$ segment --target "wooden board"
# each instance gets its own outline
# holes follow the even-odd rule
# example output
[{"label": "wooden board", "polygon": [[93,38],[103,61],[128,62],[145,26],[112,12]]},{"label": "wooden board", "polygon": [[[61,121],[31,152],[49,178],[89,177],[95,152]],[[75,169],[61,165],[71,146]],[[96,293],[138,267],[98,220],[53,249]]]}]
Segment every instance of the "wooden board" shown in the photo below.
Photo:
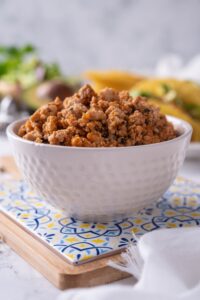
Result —
[{"label": "wooden board", "polygon": [[[0,211],[0,234],[2,238],[9,246],[29,263],[49,280],[53,284],[60,289],[80,287],[86,287],[109,283],[118,280],[131,276],[130,274],[119,271],[107,266],[107,262],[111,259],[116,261],[121,259],[120,254],[116,254],[111,256],[98,259],[94,261],[83,264],[79,266],[75,266],[70,264],[63,258],[42,242],[6,215]],[[10,173],[16,178],[20,178],[20,175],[16,168],[15,164],[12,158],[8,157],[0,158],[0,169]]]}]

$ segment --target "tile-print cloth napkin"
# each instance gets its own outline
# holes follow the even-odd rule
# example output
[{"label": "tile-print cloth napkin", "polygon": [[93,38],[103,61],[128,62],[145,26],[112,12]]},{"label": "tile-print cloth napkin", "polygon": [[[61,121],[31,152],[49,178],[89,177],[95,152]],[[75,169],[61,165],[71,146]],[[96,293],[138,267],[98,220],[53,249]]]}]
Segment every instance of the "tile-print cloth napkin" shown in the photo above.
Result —
[{"label": "tile-print cloth napkin", "polygon": [[141,274],[137,283],[133,286],[106,286],[89,289],[80,289],[64,292],[57,300],[105,300],[109,299],[122,300],[122,299],[131,300],[135,299],[140,300],[200,300],[200,227],[194,227],[192,228],[164,229],[151,232],[144,235],[139,240],[137,248],[143,262],[141,269]]}]

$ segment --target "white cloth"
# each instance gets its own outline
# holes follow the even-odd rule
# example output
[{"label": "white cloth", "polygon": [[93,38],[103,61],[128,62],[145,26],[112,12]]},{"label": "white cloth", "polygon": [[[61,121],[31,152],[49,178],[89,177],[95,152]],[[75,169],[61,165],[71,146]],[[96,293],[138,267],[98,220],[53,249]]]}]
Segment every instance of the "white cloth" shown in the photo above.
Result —
[{"label": "white cloth", "polygon": [[135,299],[140,300],[157,300],[155,299],[164,300],[173,300],[177,299],[186,300],[200,300],[200,227],[193,227],[195,228],[163,229],[148,233],[141,237],[138,243],[138,249],[143,261],[143,265],[141,275],[137,283],[133,286],[103,286],[95,288],[79,289],[64,292],[59,296],[58,300],[105,300],[109,299],[122,300],[124,299],[131,300]]},{"label": "white cloth", "polygon": [[180,56],[175,54],[169,54],[161,59],[158,63],[155,70],[155,75],[159,77],[171,77],[180,79],[191,80],[196,81],[196,82],[200,83],[200,54],[191,59],[187,64],[185,64]]}]

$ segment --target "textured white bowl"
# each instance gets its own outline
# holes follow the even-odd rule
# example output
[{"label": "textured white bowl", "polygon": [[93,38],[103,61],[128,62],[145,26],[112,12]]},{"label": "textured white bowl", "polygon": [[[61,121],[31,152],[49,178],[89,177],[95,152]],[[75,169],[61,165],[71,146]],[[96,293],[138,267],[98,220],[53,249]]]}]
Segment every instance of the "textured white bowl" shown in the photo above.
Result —
[{"label": "textured white bowl", "polygon": [[57,146],[45,144],[39,144],[22,139],[16,134],[19,127],[24,121],[18,121],[11,124],[7,129],[7,134],[13,148],[13,152],[18,166],[27,182],[33,190],[54,206],[65,210],[67,216],[72,216],[79,219],[87,221],[106,221],[123,217],[128,217],[134,212],[159,199],[168,188],[175,178],[180,167],[184,160],[186,151],[191,138],[192,128],[188,123],[176,118],[168,117],[180,134],[180,136],[170,141],[155,144],[129,147],[93,148],[88,148]]}]

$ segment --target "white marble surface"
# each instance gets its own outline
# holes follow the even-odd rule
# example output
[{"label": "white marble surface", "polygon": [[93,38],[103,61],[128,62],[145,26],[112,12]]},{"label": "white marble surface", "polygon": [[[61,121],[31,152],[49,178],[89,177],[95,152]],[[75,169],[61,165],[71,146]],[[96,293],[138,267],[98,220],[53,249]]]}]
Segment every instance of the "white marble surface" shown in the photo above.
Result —
[{"label": "white marble surface", "polygon": [[[62,293],[52,285],[36,271],[9,248],[9,247],[2,243],[0,243],[0,299],[11,300],[55,300]],[[200,156],[199,159],[190,159],[186,160],[179,174],[200,182]],[[6,140],[0,139],[0,155],[10,154],[10,149]],[[119,282],[114,284],[134,284],[134,278],[130,278]]]},{"label": "white marble surface", "polygon": [[[62,292],[49,283],[42,275],[35,270],[29,265],[20,257],[10,249],[7,245],[0,243],[0,300],[7,300],[56,300]],[[125,285],[125,284],[129,285],[134,284],[135,280],[133,278],[129,278],[124,280],[120,281],[120,284]],[[118,282],[112,284],[118,284]]]}]

